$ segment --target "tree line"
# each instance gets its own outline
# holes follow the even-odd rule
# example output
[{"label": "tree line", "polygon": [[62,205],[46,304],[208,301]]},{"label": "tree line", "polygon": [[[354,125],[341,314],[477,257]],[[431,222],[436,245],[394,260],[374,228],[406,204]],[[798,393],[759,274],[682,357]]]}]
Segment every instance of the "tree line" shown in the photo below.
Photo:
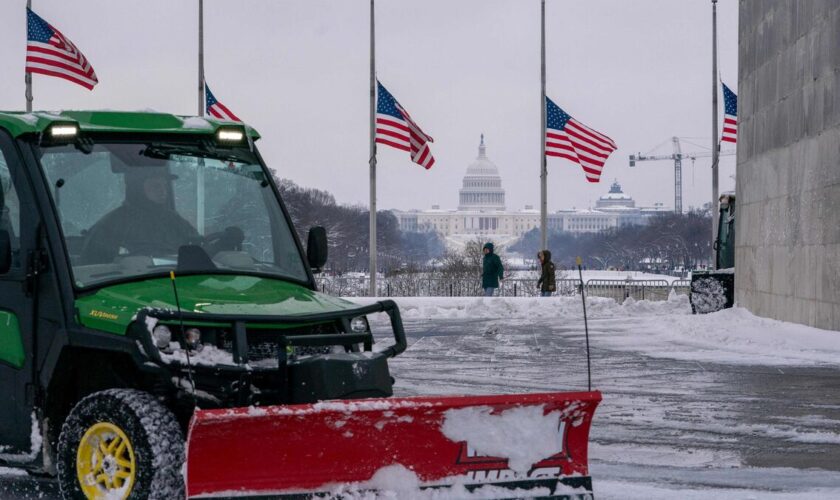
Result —
[{"label": "tree line", "polygon": [[[303,187],[287,179],[278,179],[277,184],[301,241],[305,243],[309,228],[322,225],[327,231],[329,247],[327,270],[336,272],[367,271],[369,266],[369,211],[366,207],[338,204],[332,194],[323,190]],[[397,219],[391,211],[377,211],[377,254],[379,271],[389,273],[402,269],[420,267],[444,253],[444,244],[436,233],[402,232]]]},{"label": "tree line", "polygon": [[[711,244],[712,220],[708,210],[694,210],[684,214],[664,213],[651,217],[646,225],[632,225],[614,228],[598,233],[586,233],[578,235],[566,232],[550,232],[548,239],[548,246],[556,265],[567,268],[574,268],[576,256],[581,256],[586,267],[592,269],[610,269],[656,271],[668,271],[676,268],[693,269],[708,265],[712,252]],[[527,255],[535,255],[539,249],[540,239],[540,229],[533,229],[509,249]]]}]

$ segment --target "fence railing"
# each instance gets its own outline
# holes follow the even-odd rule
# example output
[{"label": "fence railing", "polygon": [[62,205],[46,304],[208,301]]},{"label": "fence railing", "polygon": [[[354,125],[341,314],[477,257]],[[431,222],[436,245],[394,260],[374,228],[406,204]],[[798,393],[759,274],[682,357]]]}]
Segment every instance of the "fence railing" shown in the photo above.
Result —
[{"label": "fence railing", "polygon": [[[462,297],[483,295],[480,279],[461,279],[428,278],[406,275],[377,280],[377,297]],[[666,300],[672,291],[683,294],[689,294],[690,284],[689,280],[676,280],[670,284],[665,280],[624,280],[590,279],[584,285],[587,296],[613,298],[619,303],[630,297],[636,300]],[[331,295],[349,297],[360,297],[369,296],[369,277],[316,277],[319,291]],[[501,281],[495,295],[506,297],[532,297],[541,295],[536,279],[509,278]],[[579,293],[579,280],[573,279],[556,279],[557,290],[554,295],[565,296],[573,296]]]}]

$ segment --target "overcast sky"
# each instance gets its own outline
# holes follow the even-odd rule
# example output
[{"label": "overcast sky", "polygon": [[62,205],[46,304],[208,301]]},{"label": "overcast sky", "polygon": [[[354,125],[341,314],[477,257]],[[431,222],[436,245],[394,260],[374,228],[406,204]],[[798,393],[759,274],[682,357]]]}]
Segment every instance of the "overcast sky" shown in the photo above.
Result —
[{"label": "overcast sky", "polygon": [[[538,204],[540,155],[539,0],[378,0],[377,5],[377,69],[379,78],[435,142],[431,147],[437,163],[429,172],[410,162],[407,153],[379,146],[379,208],[454,208],[465,167],[476,157],[480,133],[485,133],[489,157],[499,166],[510,210]],[[673,207],[673,162],[663,161],[628,166],[627,154],[648,151],[676,134],[708,149],[711,141],[711,0],[547,0],[547,94],[575,118],[612,137],[620,148],[608,160],[600,185],[587,183],[579,167],[563,159],[549,159],[549,210],[588,206],[607,190],[614,177],[643,206],[661,202]],[[205,64],[207,81],[217,98],[263,134],[258,144],[270,168],[300,184],[330,191],[343,203],[368,204],[368,162],[369,2],[365,0],[205,0]],[[63,80],[34,75],[35,109],[152,109],[182,114],[197,113],[197,0],[33,0],[33,10],[68,36],[90,60],[101,82],[92,92]],[[21,110],[24,106],[25,0],[0,1],[0,73],[0,109]],[[737,92],[737,0],[719,0],[719,70],[724,81]],[[711,198],[710,159],[684,164],[684,206],[699,205]],[[721,189],[733,189],[734,156],[721,158]],[[683,152],[703,151],[686,143]],[[670,153],[670,141],[658,152]]]}]

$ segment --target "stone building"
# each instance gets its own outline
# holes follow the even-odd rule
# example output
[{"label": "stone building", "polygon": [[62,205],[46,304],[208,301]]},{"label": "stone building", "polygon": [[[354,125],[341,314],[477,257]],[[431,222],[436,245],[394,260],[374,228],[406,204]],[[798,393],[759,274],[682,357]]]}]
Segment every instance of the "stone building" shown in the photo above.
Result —
[{"label": "stone building", "polygon": [[758,315],[840,331],[840,49],[840,2],[741,0],[739,15],[739,93],[735,257],[736,302]]},{"label": "stone building", "polygon": [[[434,206],[429,210],[393,211],[399,221],[401,230],[416,232],[434,231],[451,241],[468,240],[478,236],[492,236],[496,241],[511,242],[540,225],[540,212],[528,204],[522,210],[506,211],[505,194],[499,169],[487,156],[487,150],[482,134],[477,159],[468,166],[460,188],[458,208],[453,211]],[[644,224],[649,215],[669,210],[660,204],[649,208],[637,208],[633,198],[622,192],[621,187],[616,180],[608,192],[596,202],[595,208],[585,209],[566,209],[547,214],[549,230],[579,233],[596,232],[631,224]]]}]

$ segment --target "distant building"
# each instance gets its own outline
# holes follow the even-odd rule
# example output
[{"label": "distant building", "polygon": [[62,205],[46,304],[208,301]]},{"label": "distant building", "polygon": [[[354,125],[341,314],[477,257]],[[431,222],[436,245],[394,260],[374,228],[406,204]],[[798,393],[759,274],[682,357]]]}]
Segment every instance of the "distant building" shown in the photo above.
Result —
[{"label": "distant building", "polygon": [[[505,194],[498,168],[487,156],[484,138],[482,134],[476,160],[468,166],[459,191],[459,202],[457,210],[447,210],[435,205],[429,210],[393,211],[403,231],[420,232],[434,231],[445,237],[461,237],[465,239],[488,236],[501,241],[513,241],[540,225],[540,213],[531,205],[527,205],[520,211],[506,211]],[[548,214],[548,230],[571,232],[576,234],[596,232],[632,224],[642,225],[651,214],[670,211],[661,204],[648,208],[637,208],[634,199],[623,192],[617,181],[612,184],[609,192],[597,201],[594,209],[566,209]]]}]

